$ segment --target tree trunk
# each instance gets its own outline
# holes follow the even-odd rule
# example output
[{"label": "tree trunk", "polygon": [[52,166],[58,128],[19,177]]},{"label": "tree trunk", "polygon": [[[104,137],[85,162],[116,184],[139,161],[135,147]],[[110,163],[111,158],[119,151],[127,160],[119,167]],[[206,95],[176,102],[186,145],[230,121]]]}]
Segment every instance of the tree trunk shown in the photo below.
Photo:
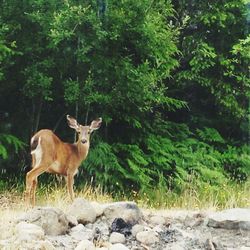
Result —
[{"label": "tree trunk", "polygon": [[43,102],[42,95],[39,100],[37,113],[36,116],[35,124],[34,129],[34,133],[36,133],[38,129],[39,126],[41,113]]}]

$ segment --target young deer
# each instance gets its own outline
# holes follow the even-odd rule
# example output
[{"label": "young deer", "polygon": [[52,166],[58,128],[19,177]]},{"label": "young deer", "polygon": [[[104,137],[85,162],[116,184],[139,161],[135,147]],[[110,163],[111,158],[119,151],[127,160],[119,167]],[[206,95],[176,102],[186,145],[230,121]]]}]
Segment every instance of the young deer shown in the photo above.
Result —
[{"label": "young deer", "polygon": [[47,129],[43,129],[37,132],[31,139],[32,170],[27,173],[26,178],[26,185],[25,198],[27,203],[30,204],[32,198],[32,206],[36,205],[35,204],[35,193],[37,185],[37,180],[38,176],[45,172],[63,175],[66,179],[68,192],[72,201],[74,198],[74,190],[73,192],[74,177],[77,172],[79,167],[81,163],[87,156],[89,150],[90,142],[90,134],[101,126],[102,118],[92,121],[91,126],[83,126],[79,124],[75,119],[67,115],[68,124],[71,128],[75,129],[78,134],[78,138],[77,142],[73,144],[62,142],[52,131]]}]

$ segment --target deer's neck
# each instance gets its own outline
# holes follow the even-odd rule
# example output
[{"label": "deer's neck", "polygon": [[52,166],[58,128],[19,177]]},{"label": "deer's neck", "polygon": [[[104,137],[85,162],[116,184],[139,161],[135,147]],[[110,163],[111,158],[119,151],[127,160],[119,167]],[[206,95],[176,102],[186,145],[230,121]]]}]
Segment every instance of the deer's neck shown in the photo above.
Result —
[{"label": "deer's neck", "polygon": [[84,144],[79,141],[76,144],[77,149],[78,153],[79,156],[81,160],[83,160],[87,157],[89,149],[90,144],[89,142],[85,143]]}]

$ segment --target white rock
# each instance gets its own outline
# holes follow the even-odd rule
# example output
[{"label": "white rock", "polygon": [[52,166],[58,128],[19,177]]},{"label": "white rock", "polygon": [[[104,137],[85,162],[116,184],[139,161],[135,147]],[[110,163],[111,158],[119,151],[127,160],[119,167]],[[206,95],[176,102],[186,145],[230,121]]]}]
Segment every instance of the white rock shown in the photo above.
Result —
[{"label": "white rock", "polygon": [[157,233],[160,233],[164,231],[163,228],[163,226],[161,225],[156,225],[152,230]]},{"label": "white rock", "polygon": [[50,241],[46,240],[44,241],[43,241],[39,244],[41,244],[41,248],[44,250],[55,250],[56,249]]},{"label": "white rock", "polygon": [[241,250],[250,250],[250,247],[246,247],[244,246],[239,249]]},{"label": "white rock", "polygon": [[76,244],[77,243],[84,239],[79,240],[75,240],[74,238],[67,234],[66,235],[52,236],[46,236],[46,239],[50,241],[52,244],[56,246],[56,249],[74,249]]},{"label": "white rock", "polygon": [[103,213],[109,221],[113,222],[114,219],[118,218],[122,218],[125,222],[133,224],[137,224],[142,218],[142,214],[136,203],[132,202],[113,202],[115,203],[107,204],[104,209],[104,213]]},{"label": "white rock", "polygon": [[66,216],[67,220],[68,218],[69,224],[72,228],[73,227],[79,224],[78,223],[78,222],[76,217],[68,214]]},{"label": "white rock", "polygon": [[30,210],[23,215],[19,218],[19,221],[24,221],[32,223],[42,227],[46,235],[58,235],[65,234],[66,232],[69,228],[69,222],[65,214],[59,209],[51,207],[37,207]]},{"label": "white rock", "polygon": [[159,241],[158,237],[154,234],[156,233],[152,231],[141,231],[143,232],[138,232],[136,235],[136,240],[146,245],[151,245]]},{"label": "white rock", "polygon": [[96,223],[93,225],[93,231],[97,231],[96,230],[100,232],[101,232],[102,235],[108,235],[110,234],[109,230],[109,226],[108,225],[106,221],[106,223],[103,221]]},{"label": "white rock", "polygon": [[77,226],[73,227],[70,231],[69,235],[76,240],[91,240],[93,236],[93,232],[92,230],[85,227],[83,226],[85,225],[79,224]]},{"label": "white rock", "polygon": [[109,242],[113,244],[116,243],[125,243],[126,240],[124,235],[120,233],[116,232],[112,232],[114,233],[111,233]]},{"label": "white rock", "polygon": [[131,231],[133,236],[135,237],[136,236],[138,232],[142,232],[144,230],[144,226],[139,224],[137,224],[133,226]]},{"label": "white rock", "polygon": [[208,226],[217,228],[234,229],[250,230],[250,209],[238,208],[234,208],[232,209],[224,210],[220,212],[217,212],[213,214],[208,217]]},{"label": "white rock", "polygon": [[34,224],[29,223],[25,222],[21,222],[15,226],[15,234],[17,241],[26,241],[28,242],[34,240],[43,240],[45,236],[44,230],[41,227]]},{"label": "white rock", "polygon": [[120,243],[118,243],[113,245],[108,249],[113,250],[129,250],[129,248],[128,248],[124,245]]},{"label": "white rock", "polygon": [[68,210],[68,214],[76,217],[78,222],[84,224],[90,223],[94,223],[96,219],[96,212],[90,202],[81,198],[76,198],[78,199],[75,199],[71,206],[70,206]]},{"label": "white rock", "polygon": [[85,226],[83,224],[79,224],[76,226],[71,228],[70,232],[77,232],[85,229]]},{"label": "white rock", "polygon": [[156,216],[152,216],[149,221],[151,225],[155,225],[153,226],[160,225],[164,225],[166,222],[165,218],[163,216],[159,216],[155,215]]},{"label": "white rock", "polygon": [[80,242],[79,243],[75,249],[76,250],[95,250],[95,246],[94,245],[91,241],[87,240],[83,240]]},{"label": "white rock", "polygon": [[104,210],[104,206],[100,204],[97,202],[93,201],[92,203],[91,201],[91,204],[95,210],[96,212],[96,217],[99,217],[103,215]]}]

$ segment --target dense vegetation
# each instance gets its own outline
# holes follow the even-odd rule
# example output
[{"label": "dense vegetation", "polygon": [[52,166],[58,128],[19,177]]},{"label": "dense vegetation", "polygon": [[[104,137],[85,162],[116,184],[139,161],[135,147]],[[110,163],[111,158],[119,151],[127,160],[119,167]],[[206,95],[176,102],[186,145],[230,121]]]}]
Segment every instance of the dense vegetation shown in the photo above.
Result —
[{"label": "dense vegetation", "polygon": [[136,191],[144,192],[154,189],[164,190],[169,189],[177,193],[184,189],[186,184],[192,182],[199,187],[210,184],[216,188],[230,181],[245,182],[250,174],[249,123],[249,104],[250,92],[249,69],[250,56],[249,15],[249,4],[242,0],[203,1],[199,0],[163,0],[159,1],[145,0],[93,0],[79,1],[75,0],[61,1],[52,0],[26,1],[13,0],[0,2],[0,156],[1,186],[21,180],[30,167],[29,148],[29,140],[32,134],[41,128],[50,128],[65,141],[73,141],[74,136],[67,126],[65,117],[67,113],[76,117],[79,122],[86,123],[97,117],[102,117],[104,121],[101,129],[92,136],[90,155],[83,165],[77,183],[90,182],[94,185],[99,185],[110,191]]}]

